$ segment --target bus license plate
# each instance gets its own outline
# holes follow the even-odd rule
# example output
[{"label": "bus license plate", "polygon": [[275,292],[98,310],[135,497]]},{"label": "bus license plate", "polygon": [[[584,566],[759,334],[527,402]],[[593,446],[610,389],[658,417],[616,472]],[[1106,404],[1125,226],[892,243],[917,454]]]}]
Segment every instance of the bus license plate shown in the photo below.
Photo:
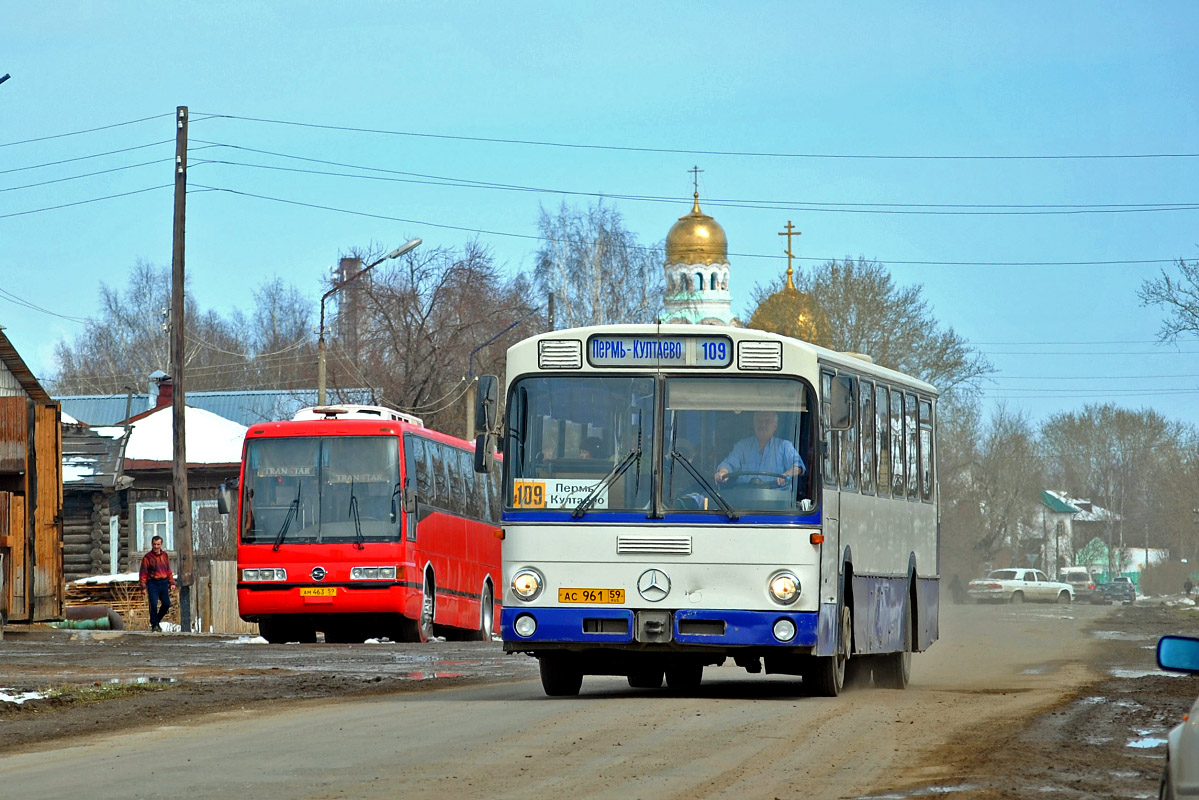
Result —
[{"label": "bus license plate", "polygon": [[558,588],[558,603],[587,603],[610,604],[623,604],[625,600],[625,589],[594,588]]},{"label": "bus license plate", "polygon": [[337,593],[337,587],[302,587],[300,590],[300,597],[334,597]]}]

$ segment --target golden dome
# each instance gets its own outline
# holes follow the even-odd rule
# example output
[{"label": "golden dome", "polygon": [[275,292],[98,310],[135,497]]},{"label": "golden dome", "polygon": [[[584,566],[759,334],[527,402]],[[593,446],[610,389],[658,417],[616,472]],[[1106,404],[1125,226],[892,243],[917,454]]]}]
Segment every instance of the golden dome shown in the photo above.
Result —
[{"label": "golden dome", "polygon": [[712,217],[702,213],[698,201],[698,193],[695,193],[693,209],[690,214],[679,218],[667,234],[665,246],[666,265],[679,264],[699,264],[728,263],[727,242],[724,230]]}]

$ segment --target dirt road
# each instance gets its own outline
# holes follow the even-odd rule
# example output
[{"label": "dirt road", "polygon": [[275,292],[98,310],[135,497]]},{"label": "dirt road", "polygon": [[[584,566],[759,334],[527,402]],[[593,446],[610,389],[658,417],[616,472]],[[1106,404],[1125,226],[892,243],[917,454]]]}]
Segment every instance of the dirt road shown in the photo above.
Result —
[{"label": "dirt road", "polygon": [[[630,689],[621,678],[586,678],[580,698],[543,698],[529,659],[499,654],[497,645],[367,646],[241,647],[222,641],[201,650],[218,654],[196,668],[159,665],[179,681],[162,691],[114,701],[109,718],[131,719],[116,708],[133,703],[146,722],[137,730],[7,748],[5,735],[36,715],[26,710],[0,714],[0,786],[20,787],[21,800],[75,794],[95,798],[178,796],[259,798],[410,797],[816,798],[937,796],[972,797],[1154,797],[1162,749],[1127,747],[1130,738],[1164,731],[1185,710],[1196,691],[1190,680],[1153,676],[1151,647],[1158,634],[1179,629],[1195,616],[1174,609],[1073,606],[950,607],[942,613],[942,639],[931,651],[914,657],[912,685],[905,691],[860,688],[835,699],[801,697],[800,685],[782,676],[751,676],[736,668],[707,668],[701,690],[686,695]],[[303,680],[334,681],[355,693],[374,688],[378,693],[337,702],[305,698],[284,703],[251,703],[254,694],[304,696]],[[35,667],[0,650],[0,673],[31,674]],[[426,669],[402,684],[396,675],[407,658],[425,658]],[[145,642],[141,659],[152,672],[158,639]],[[182,718],[172,712],[194,702],[198,711],[224,710]],[[77,709],[43,713],[66,724]],[[76,663],[67,670],[78,677],[89,669]]]}]

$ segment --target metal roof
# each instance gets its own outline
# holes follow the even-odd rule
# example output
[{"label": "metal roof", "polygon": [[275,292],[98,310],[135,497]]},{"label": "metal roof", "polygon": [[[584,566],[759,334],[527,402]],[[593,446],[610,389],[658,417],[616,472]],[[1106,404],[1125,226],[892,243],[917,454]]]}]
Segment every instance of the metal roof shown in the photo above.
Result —
[{"label": "metal roof", "polygon": [[1066,502],[1050,491],[1043,491],[1041,499],[1042,503],[1052,511],[1058,513],[1077,514],[1080,509]]},{"label": "metal roof", "polygon": [[[317,405],[317,389],[287,390],[199,391],[186,393],[186,405],[199,408],[246,426],[264,422],[290,419],[301,408]],[[134,393],[130,395],[79,395],[59,397],[63,412],[80,421],[92,426],[116,425],[133,416],[153,408],[153,396],[148,393]],[[372,393],[370,389],[332,389],[327,392],[331,403],[370,403]]]}]

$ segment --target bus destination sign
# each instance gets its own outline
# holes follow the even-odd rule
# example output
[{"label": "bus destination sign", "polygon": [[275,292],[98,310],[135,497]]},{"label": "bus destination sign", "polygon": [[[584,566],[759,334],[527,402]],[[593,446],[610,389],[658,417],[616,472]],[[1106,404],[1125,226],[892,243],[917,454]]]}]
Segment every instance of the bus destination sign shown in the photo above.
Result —
[{"label": "bus destination sign", "polygon": [[676,336],[596,335],[589,338],[587,350],[589,363],[594,367],[682,367],[703,368],[726,367],[732,363],[732,341],[725,336]]}]

